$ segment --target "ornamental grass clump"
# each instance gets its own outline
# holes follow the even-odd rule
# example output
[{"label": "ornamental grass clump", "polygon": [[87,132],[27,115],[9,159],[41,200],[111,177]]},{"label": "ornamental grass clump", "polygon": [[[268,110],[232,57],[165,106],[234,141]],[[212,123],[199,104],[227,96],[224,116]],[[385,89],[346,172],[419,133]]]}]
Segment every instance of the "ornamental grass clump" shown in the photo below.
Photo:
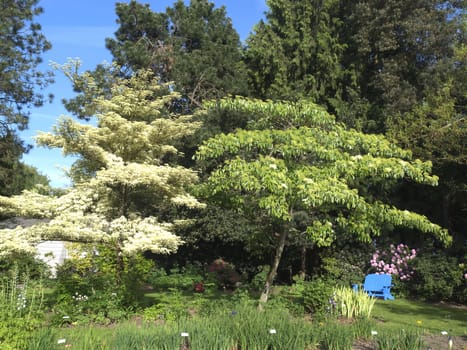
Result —
[{"label": "ornamental grass clump", "polygon": [[261,312],[257,311],[257,306],[250,303],[246,303],[227,308],[220,308],[208,316],[180,319],[176,322],[170,322],[157,324],[151,323],[145,323],[140,328],[130,324],[125,327],[119,327],[111,346],[112,350],[127,349],[179,349],[185,342],[189,349],[223,350],[240,349],[307,349],[319,343],[318,333],[314,329],[312,325],[301,320],[293,318],[284,310],[267,309]]},{"label": "ornamental grass clump", "polygon": [[425,348],[420,332],[416,330],[407,330],[401,329],[396,335],[394,332],[378,334],[376,341],[378,346],[378,350],[420,350]]},{"label": "ornamental grass clump", "polygon": [[355,291],[348,287],[339,287],[334,289],[333,295],[330,300],[331,305],[333,305],[333,312],[338,315],[348,319],[359,318],[364,318],[369,319],[371,315],[376,299],[369,296],[363,291]]},{"label": "ornamental grass clump", "polygon": [[320,335],[320,345],[319,349],[326,350],[352,350],[353,343],[355,338],[353,333],[351,327],[348,327],[336,324],[327,324]]}]

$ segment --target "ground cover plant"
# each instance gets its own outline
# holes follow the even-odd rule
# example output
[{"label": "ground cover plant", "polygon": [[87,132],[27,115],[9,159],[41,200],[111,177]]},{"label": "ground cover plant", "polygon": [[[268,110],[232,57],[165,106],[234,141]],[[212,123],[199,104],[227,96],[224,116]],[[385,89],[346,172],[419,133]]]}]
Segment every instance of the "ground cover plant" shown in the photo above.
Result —
[{"label": "ground cover plant", "polygon": [[[466,335],[464,309],[400,299],[393,301],[375,300],[359,293],[350,294],[351,288],[337,287],[329,295],[329,304],[335,306],[324,310],[319,314],[312,314],[293,304],[304,303],[306,299],[289,299],[291,293],[287,288],[277,289],[262,312],[258,311],[257,294],[245,287],[232,292],[226,292],[208,284],[204,292],[197,292],[192,282],[202,277],[197,269],[189,268],[163,276],[162,285],[146,293],[146,308],[128,314],[128,319],[110,325],[93,323],[87,325],[67,323],[59,327],[42,327],[14,349],[62,349],[67,348],[92,350],[147,349],[180,349],[185,344],[187,349],[303,349],[314,350],[333,349],[337,350],[354,349],[405,349],[409,350],[424,349],[431,344],[435,344],[433,350],[446,343],[448,336],[453,336],[457,346],[462,343]],[[298,289],[307,283],[300,282]],[[177,287],[170,287],[172,280]],[[356,310],[365,310],[362,314]]]},{"label": "ground cover plant", "polygon": [[[114,349],[180,349],[182,344],[187,344],[187,349],[317,349],[329,349],[341,350],[350,349],[402,349],[407,350],[425,349],[431,344],[438,344],[432,349],[441,349],[440,344],[447,344],[448,335],[443,335],[433,328],[425,329],[422,324],[408,325],[399,325],[396,320],[383,323],[377,320],[355,320],[346,322],[342,319],[332,317],[315,322],[302,318],[292,317],[285,308],[271,307],[259,313],[254,300],[244,301],[236,305],[219,300],[217,308],[205,314],[181,318],[167,322],[145,322],[138,318],[109,327],[94,326],[88,327],[65,328],[39,331],[26,349],[50,349],[61,349],[69,347],[76,349]],[[462,338],[458,335],[454,337],[457,346],[462,346]],[[436,333],[440,333],[437,338],[432,337]],[[387,314],[396,317],[391,311]]]},{"label": "ground cover plant", "polygon": [[7,350],[19,348],[25,344],[30,337],[31,332],[41,327],[43,322],[44,305],[43,304],[44,298],[43,289],[41,283],[33,280],[30,280],[28,274],[20,274],[17,267],[13,267],[9,276],[4,276],[0,283],[0,309],[2,310],[0,314],[0,339],[1,349]]}]

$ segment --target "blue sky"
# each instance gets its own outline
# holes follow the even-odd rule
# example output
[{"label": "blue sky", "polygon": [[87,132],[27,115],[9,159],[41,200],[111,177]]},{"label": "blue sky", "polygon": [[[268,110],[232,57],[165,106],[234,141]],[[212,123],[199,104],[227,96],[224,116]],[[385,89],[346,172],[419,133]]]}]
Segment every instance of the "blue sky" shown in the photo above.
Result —
[{"label": "blue sky", "polygon": [[[68,58],[80,58],[83,70],[94,68],[99,63],[111,61],[111,55],[105,47],[105,38],[112,37],[117,28],[115,10],[115,0],[40,0],[39,5],[44,8],[44,13],[35,19],[42,25],[42,32],[52,44],[52,49],[43,54],[44,64],[41,69],[51,69],[48,65],[51,60],[61,64],[66,62]],[[50,131],[59,116],[67,114],[60,101],[73,96],[71,85],[65,77],[58,72],[55,78],[56,82],[44,92],[55,94],[54,102],[43,107],[31,110],[29,129],[20,133],[22,139],[27,143],[34,145],[33,137],[40,131]],[[62,157],[60,150],[34,147],[29,153],[23,156],[23,161],[38,168],[41,173],[49,177],[52,186],[59,187],[69,186],[69,182],[62,169],[68,168],[74,159]],[[264,0],[213,0],[217,7],[225,5],[227,12],[242,40],[246,39],[256,23],[263,17],[267,8]],[[173,5],[174,0],[140,0],[141,3],[149,3],[153,11],[160,12]],[[119,2],[130,2],[125,0]]]}]

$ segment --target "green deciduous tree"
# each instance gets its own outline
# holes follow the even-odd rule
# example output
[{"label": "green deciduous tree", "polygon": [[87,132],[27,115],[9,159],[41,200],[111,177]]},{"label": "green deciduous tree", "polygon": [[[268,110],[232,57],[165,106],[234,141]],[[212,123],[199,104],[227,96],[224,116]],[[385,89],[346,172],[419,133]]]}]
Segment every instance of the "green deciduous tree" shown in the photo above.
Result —
[{"label": "green deciduous tree", "polygon": [[191,116],[181,116],[168,112],[167,105],[179,96],[175,93],[168,93],[167,86],[159,84],[151,73],[143,71],[128,79],[119,78],[111,89],[111,96],[102,96],[95,99],[96,121],[97,125],[81,124],[68,117],[60,118],[52,133],[42,133],[36,138],[39,144],[46,147],[61,148],[65,155],[73,154],[79,157],[73,172],[75,183],[65,196],[49,197],[30,192],[10,198],[1,198],[0,212],[17,215],[42,217],[48,220],[28,228],[20,228],[0,231],[0,255],[8,254],[13,251],[32,250],[32,243],[45,239],[54,239],[83,242],[101,242],[114,249],[117,267],[124,262],[123,256],[130,256],[148,250],[158,253],[172,253],[181,244],[181,240],[171,232],[176,224],[183,224],[183,220],[161,221],[158,215],[163,207],[174,206],[199,207],[200,203],[185,190],[197,180],[197,175],[194,171],[178,166],[172,166],[166,162],[166,156],[178,153],[174,145],[179,138],[194,132],[199,125],[191,121]]},{"label": "green deciduous tree", "polygon": [[204,142],[196,153],[201,165],[213,166],[212,159],[220,164],[213,170],[203,188],[214,199],[227,200],[230,204],[248,211],[256,217],[262,216],[276,241],[275,253],[260,301],[266,301],[288,237],[292,230],[295,212],[306,212],[310,218],[305,230],[309,240],[316,246],[328,246],[343,232],[355,234],[362,241],[370,242],[372,238],[395,227],[401,226],[433,234],[446,244],[451,240],[446,231],[423,216],[406,210],[400,210],[379,200],[369,189],[376,186],[389,186],[401,181],[409,181],[436,186],[437,178],[431,175],[431,163],[411,159],[411,153],[392,144],[382,136],[370,135],[347,129],[321,108],[306,102],[289,103],[267,102],[241,99],[227,99],[208,105],[208,109],[219,109],[248,113],[252,116],[249,130],[239,130],[230,134],[222,134]]}]

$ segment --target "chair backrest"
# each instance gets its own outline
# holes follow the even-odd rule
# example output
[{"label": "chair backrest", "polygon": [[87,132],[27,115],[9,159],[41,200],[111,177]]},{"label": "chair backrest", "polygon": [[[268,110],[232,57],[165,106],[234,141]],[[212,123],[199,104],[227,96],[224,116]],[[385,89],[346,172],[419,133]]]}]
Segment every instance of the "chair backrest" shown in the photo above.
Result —
[{"label": "chair backrest", "polygon": [[392,283],[392,279],[391,275],[385,274],[370,274],[365,277],[364,285],[364,289],[367,290],[371,291],[382,290],[384,286],[385,287],[390,287]]}]

